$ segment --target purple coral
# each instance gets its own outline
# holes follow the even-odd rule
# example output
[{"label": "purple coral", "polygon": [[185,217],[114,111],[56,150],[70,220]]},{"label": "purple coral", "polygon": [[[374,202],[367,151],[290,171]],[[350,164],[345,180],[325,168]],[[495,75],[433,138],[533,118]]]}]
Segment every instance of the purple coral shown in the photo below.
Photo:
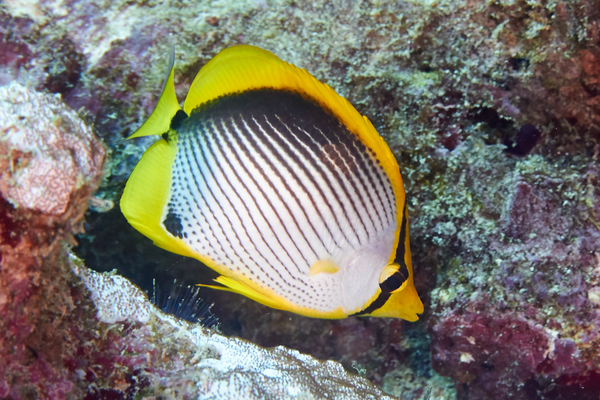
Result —
[{"label": "purple coral", "polygon": [[432,327],[432,348],[433,366],[440,374],[451,377],[458,385],[458,392],[470,398],[493,398],[497,399],[512,398],[520,391],[520,383],[536,375],[536,368],[543,362],[550,352],[552,341],[543,329],[524,319],[490,309],[483,303],[468,304],[464,307],[473,311],[455,311],[437,320]]}]

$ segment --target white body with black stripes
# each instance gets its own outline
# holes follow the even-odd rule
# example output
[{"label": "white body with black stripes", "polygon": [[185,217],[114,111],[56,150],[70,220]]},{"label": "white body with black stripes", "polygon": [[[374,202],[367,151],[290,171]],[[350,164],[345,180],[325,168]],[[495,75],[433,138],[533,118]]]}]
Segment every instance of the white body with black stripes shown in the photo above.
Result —
[{"label": "white body with black stripes", "polygon": [[423,308],[413,284],[404,188],[395,158],[374,127],[345,100],[306,72],[282,61],[269,52],[250,46],[237,46],[223,51],[204,67],[193,82],[182,110],[175,95],[172,67],[155,111],[132,137],[159,134],[163,137],[146,151],[131,175],[121,200],[122,213],[135,228],[169,251],[198,259],[220,274],[216,281],[222,285],[210,287],[239,293],[271,307],[319,318],[340,318],[357,315],[403,318],[414,322]]},{"label": "white body with black stripes", "polygon": [[[396,213],[394,195],[390,181],[370,151],[331,114],[297,94],[278,91],[264,90],[259,92],[247,92],[214,101],[195,111],[174,130],[177,142],[171,193],[163,224],[171,233],[183,239],[189,247],[236,273],[249,277],[292,303],[326,312],[341,308],[347,312],[360,310],[379,286],[379,274],[393,249],[396,227]],[[311,267],[320,260],[328,260],[339,269],[332,273],[310,274]]]}]

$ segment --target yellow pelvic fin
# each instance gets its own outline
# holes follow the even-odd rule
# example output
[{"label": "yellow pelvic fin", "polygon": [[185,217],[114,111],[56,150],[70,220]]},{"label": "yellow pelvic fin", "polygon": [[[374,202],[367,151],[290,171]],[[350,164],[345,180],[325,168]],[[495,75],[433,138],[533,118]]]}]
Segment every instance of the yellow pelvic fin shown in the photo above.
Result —
[{"label": "yellow pelvic fin", "polygon": [[277,309],[287,309],[285,306],[285,299],[283,302],[266,295],[232,278],[220,276],[214,280],[224,286],[219,286],[199,284],[197,286],[207,287],[219,290],[232,292],[240,294],[269,307]]},{"label": "yellow pelvic fin", "polygon": [[170,59],[169,72],[164,83],[161,95],[153,112],[141,127],[131,135],[127,139],[151,135],[161,135],[169,131],[172,119],[181,108],[178,102],[175,91],[174,82],[174,52],[172,51]]},{"label": "yellow pelvic fin", "polygon": [[[241,45],[228,48],[220,52],[201,69],[192,83],[182,109],[189,115],[194,109],[207,102],[226,95],[251,90],[271,88],[277,90],[287,90],[299,93],[315,101],[330,111],[352,132],[357,135],[362,142],[372,150],[390,179],[396,198],[397,219],[396,244],[398,240],[405,198],[405,192],[397,161],[388,146],[368,119],[364,117],[344,98],[340,96],[329,86],[320,82],[306,71],[281,60],[270,52],[250,45]],[[395,253],[390,255],[390,263],[395,259]]]},{"label": "yellow pelvic fin", "polygon": [[333,261],[324,259],[326,260],[319,260],[314,263],[311,267],[309,272],[311,277],[321,273],[327,273],[332,274],[338,272],[339,268]]}]

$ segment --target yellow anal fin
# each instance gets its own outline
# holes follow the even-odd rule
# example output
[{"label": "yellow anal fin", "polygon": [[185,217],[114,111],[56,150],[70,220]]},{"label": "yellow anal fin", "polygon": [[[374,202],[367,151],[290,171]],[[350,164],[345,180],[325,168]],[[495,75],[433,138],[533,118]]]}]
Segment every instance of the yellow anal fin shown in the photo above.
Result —
[{"label": "yellow anal fin", "polygon": [[218,286],[199,284],[198,286],[207,287],[218,290],[231,292],[243,295],[257,302],[269,307],[276,309],[293,312],[305,316],[315,318],[338,319],[349,316],[339,307],[334,310],[326,311],[321,311],[311,308],[298,306],[279,296],[274,293],[270,294],[262,293],[245,283],[240,282],[236,279],[223,276],[219,276],[215,281],[225,286]]},{"label": "yellow anal fin", "polygon": [[200,284],[197,286],[207,287],[218,290],[231,292],[243,295],[255,301],[272,308],[279,309],[286,309],[284,303],[288,303],[283,299],[276,299],[259,292],[243,283],[231,278],[223,276],[219,276],[214,280],[224,286],[219,286]]},{"label": "yellow anal fin", "polygon": [[152,135],[161,135],[169,131],[172,119],[181,108],[178,102],[175,91],[174,82],[174,51],[171,55],[168,75],[165,81],[161,95],[153,112],[141,127],[126,139]]}]

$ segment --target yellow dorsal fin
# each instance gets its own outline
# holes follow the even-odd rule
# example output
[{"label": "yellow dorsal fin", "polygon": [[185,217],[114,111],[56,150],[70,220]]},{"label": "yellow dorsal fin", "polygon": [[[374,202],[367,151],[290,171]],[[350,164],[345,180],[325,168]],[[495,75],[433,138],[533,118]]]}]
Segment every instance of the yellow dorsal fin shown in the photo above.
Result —
[{"label": "yellow dorsal fin", "polygon": [[[193,81],[185,101],[183,109],[188,116],[196,108],[205,103],[226,95],[251,90],[271,88],[278,90],[287,90],[299,93],[315,101],[330,111],[352,132],[357,135],[364,144],[372,149],[391,182],[396,197],[397,221],[396,244],[398,240],[404,207],[405,193],[397,161],[389,148],[368,119],[360,114],[347,100],[340,96],[329,86],[320,82],[305,70],[283,61],[268,51],[250,45],[241,45],[228,48],[220,52],[204,66]],[[390,256],[390,263],[395,259],[395,251]]]},{"label": "yellow dorsal fin", "polygon": [[164,83],[161,95],[153,112],[142,126],[135,132],[126,139],[152,135],[161,135],[169,131],[171,122],[176,113],[181,109],[176,96],[174,84],[174,50],[172,50],[170,58],[169,71]]}]

